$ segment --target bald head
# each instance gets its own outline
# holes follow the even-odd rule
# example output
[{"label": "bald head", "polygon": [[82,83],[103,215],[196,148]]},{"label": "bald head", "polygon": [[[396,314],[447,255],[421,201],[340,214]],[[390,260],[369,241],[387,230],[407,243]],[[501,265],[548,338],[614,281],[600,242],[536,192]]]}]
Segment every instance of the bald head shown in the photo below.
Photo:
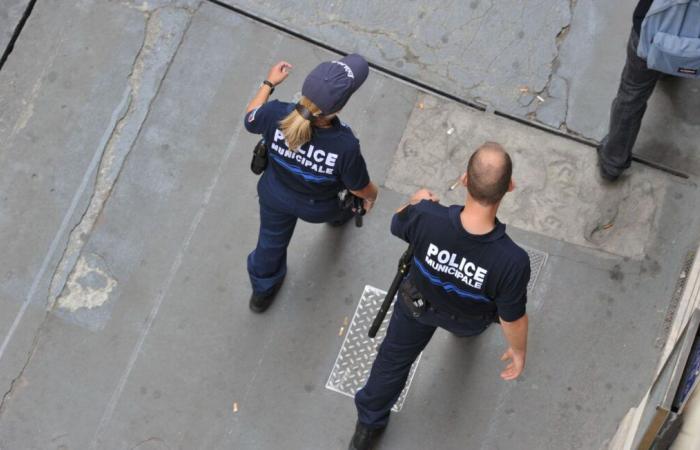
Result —
[{"label": "bald head", "polygon": [[484,205],[494,205],[498,203],[508,191],[512,174],[512,163],[510,157],[500,144],[493,142],[486,142],[473,153],[469,160],[467,170],[467,189],[472,198]]}]

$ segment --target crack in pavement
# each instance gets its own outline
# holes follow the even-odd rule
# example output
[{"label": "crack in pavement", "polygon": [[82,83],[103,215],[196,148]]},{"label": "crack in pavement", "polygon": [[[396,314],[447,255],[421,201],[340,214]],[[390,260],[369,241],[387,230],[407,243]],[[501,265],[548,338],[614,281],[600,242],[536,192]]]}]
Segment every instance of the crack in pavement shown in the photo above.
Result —
[{"label": "crack in pavement", "polygon": [[[86,178],[98,167],[89,202],[77,223],[68,234],[69,238],[53,273],[49,287],[46,313],[34,335],[31,347],[24,363],[0,401],[0,418],[6,409],[8,401],[19,384],[36,351],[42,334],[58,296],[64,288],[70,274],[74,271],[77,260],[118,179],[127,157],[133,147],[150,112],[152,104],[159,93],[163,82],[181,45],[192,18],[201,2],[194,9],[178,6],[165,6],[146,11],[144,40],[138,51],[128,78],[128,85],[125,97],[126,102],[118,107],[118,117],[101,152],[97,152],[86,174]],[[29,303],[25,301],[0,349],[0,357],[8,345]],[[77,192],[52,247],[63,234],[61,230],[72,215],[71,211],[85,192],[84,185]],[[32,300],[36,279],[27,300]],[[54,253],[50,249],[49,256]],[[144,90],[147,94],[141,95]]]},{"label": "crack in pavement", "polygon": [[29,365],[33,356],[37,349],[41,332],[48,318],[50,311],[47,311],[39,327],[36,332],[27,358],[21,368],[17,376],[13,378],[10,384],[9,389],[5,392],[0,400],[0,417],[1,419],[7,407],[7,402],[12,396],[19,382],[23,377],[25,371]]},{"label": "crack in pavement", "polygon": [[522,106],[531,106],[535,99],[539,99],[544,98],[527,116],[530,120],[534,120],[547,126],[553,126],[545,121],[541,121],[537,116],[539,108],[544,103],[544,99],[555,98],[550,91],[553,81],[555,77],[562,81],[566,86],[564,98],[563,116],[560,121],[558,128],[569,133],[569,129],[566,123],[568,116],[570,85],[569,80],[562,76],[558,75],[559,67],[559,60],[564,42],[570,33],[573,21],[575,8],[578,0],[569,0],[569,18],[568,23],[559,30],[555,37],[555,41],[556,53],[550,64],[551,70],[545,84],[541,90],[531,93],[532,97],[528,103]]},{"label": "crack in pavement", "polygon": [[78,258],[107,202],[129,155],[150,113],[153,102],[157,96],[172,61],[181,43],[191,13],[185,8],[162,7],[145,13],[146,18],[144,40],[133,63],[132,70],[128,77],[128,102],[126,110],[116,123],[104,148],[88,206],[83,212],[78,222],[71,231],[59,263],[50,283],[48,304],[50,310],[62,292],[69,278],[74,272]]}]

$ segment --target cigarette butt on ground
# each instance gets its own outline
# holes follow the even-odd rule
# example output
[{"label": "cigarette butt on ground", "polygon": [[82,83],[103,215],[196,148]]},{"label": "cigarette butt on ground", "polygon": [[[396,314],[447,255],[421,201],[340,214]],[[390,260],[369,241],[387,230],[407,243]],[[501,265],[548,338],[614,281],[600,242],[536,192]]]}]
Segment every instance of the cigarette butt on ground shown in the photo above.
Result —
[{"label": "cigarette butt on ground", "polygon": [[237,402],[233,402],[233,406],[232,407],[233,413],[237,413],[239,408],[238,409],[238,404]]},{"label": "cigarette butt on ground", "polygon": [[541,102],[544,102],[545,100],[544,98],[539,95],[538,94],[536,98]]},{"label": "cigarette butt on ground", "polygon": [[453,184],[449,187],[449,191],[452,191],[459,185],[460,181],[461,180],[457,179],[454,184]]},{"label": "cigarette butt on ground", "polygon": [[422,102],[418,104],[418,108],[422,110],[423,108],[424,110],[424,105]]},{"label": "cigarette butt on ground", "polygon": [[521,86],[519,89],[519,90],[521,93],[525,93],[529,92],[529,88],[526,86]]},{"label": "cigarette butt on ground", "polygon": [[450,128],[447,130],[447,134],[449,135],[454,134],[452,133],[456,130],[454,128]]},{"label": "cigarette butt on ground", "polygon": [[345,326],[341,326],[340,330],[339,331],[338,336],[342,336],[344,332],[345,328]]},{"label": "cigarette butt on ground", "polygon": [[608,224],[603,225],[602,229],[606,230],[613,227],[613,224],[612,223],[608,223]]},{"label": "cigarette butt on ground", "polygon": [[346,326],[348,325],[349,321],[348,317],[346,316],[345,316],[343,321],[343,325]]}]

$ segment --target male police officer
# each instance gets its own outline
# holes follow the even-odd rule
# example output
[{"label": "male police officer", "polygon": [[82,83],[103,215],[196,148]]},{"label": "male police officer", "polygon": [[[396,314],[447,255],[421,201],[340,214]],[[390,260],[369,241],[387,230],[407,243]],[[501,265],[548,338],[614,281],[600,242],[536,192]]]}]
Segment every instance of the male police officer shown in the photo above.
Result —
[{"label": "male police officer", "polygon": [[442,206],[431,192],[423,189],[415,193],[408,204],[395,214],[391,226],[392,233],[411,244],[414,251],[410,272],[402,283],[385,338],[380,348],[366,385],[355,396],[359,420],[349,448],[359,450],[371,449],[375,439],[388,422],[390,410],[404,388],[411,365],[427,344],[438,326],[460,337],[478,335],[498,318],[509,346],[501,358],[510,362],[500,376],[505,380],[514,380],[522,373],[525,363],[528,320],[526,313],[526,291],[530,275],[529,256],[506,235],[504,226],[495,216],[505,193],[513,190],[511,158],[499,144],[487,141],[472,155],[461,181],[468,191],[465,205]]}]

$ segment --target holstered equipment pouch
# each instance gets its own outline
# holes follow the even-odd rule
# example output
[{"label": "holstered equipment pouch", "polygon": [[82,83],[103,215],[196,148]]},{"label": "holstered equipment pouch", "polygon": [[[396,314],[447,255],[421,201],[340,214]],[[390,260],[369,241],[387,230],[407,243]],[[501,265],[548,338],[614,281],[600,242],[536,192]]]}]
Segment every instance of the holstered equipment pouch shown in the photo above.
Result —
[{"label": "holstered equipment pouch", "polygon": [[[439,313],[445,314],[445,311],[438,309],[426,299],[425,300],[408,277],[402,281],[399,290],[404,304],[411,313],[414,318],[420,318],[426,310],[430,310]],[[481,312],[476,312],[472,314],[468,314],[450,315],[450,318],[458,322],[464,322],[476,320],[487,320],[496,323],[501,323],[494,303],[493,307]]]},{"label": "holstered equipment pouch", "polygon": [[268,159],[267,148],[264,139],[261,139],[255,146],[253,151],[253,155],[251,163],[251,171],[256,175],[260,175],[266,168],[268,163]]},{"label": "holstered equipment pouch", "polygon": [[420,293],[409,279],[404,279],[399,288],[399,291],[404,304],[414,318],[420,318],[427,309],[427,302],[422,297]]},{"label": "holstered equipment pouch", "polygon": [[338,203],[341,210],[352,211],[355,218],[356,227],[362,227],[363,223],[363,217],[366,212],[364,208],[363,200],[353,194],[347,189],[343,189],[338,194]]}]

